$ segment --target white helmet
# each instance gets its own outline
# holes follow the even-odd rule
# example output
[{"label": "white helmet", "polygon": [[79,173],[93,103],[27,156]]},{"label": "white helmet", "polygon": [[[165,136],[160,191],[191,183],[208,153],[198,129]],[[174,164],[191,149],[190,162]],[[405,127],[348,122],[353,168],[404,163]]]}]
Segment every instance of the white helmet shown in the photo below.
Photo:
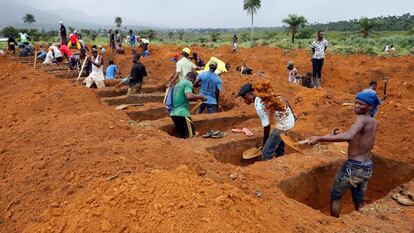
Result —
[{"label": "white helmet", "polygon": [[74,34],[77,34],[77,31],[75,29]]},{"label": "white helmet", "polygon": [[61,21],[59,21],[59,24],[63,24],[63,22]]}]

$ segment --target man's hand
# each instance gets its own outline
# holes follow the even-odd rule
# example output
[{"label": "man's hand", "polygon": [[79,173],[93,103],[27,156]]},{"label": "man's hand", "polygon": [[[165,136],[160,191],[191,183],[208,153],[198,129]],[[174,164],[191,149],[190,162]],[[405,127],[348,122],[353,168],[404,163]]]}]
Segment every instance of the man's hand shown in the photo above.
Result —
[{"label": "man's hand", "polygon": [[202,101],[206,101],[207,99],[207,97],[205,96],[200,96],[200,98]]},{"label": "man's hand", "polygon": [[311,146],[315,145],[320,141],[320,137],[318,136],[313,136],[310,138],[309,139],[308,145],[312,145]]}]

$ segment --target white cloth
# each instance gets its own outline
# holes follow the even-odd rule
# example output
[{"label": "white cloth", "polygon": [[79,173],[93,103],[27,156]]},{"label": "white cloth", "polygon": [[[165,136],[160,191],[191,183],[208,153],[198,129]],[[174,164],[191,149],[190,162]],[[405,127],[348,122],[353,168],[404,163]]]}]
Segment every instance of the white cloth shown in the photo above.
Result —
[{"label": "white cloth", "polygon": [[288,79],[289,83],[296,83],[296,77],[298,74],[298,70],[295,68],[293,68],[289,73]]},{"label": "white cloth", "polygon": [[53,45],[49,47],[52,48],[54,53],[54,57],[57,58],[62,57],[62,54],[60,50],[56,46]]},{"label": "white cloth", "polygon": [[325,39],[324,39],[321,41],[315,40],[312,44],[311,46],[315,51],[313,55],[313,58],[316,59],[323,59],[325,56],[325,50],[328,46],[328,41]]},{"label": "white cloth", "polygon": [[[91,75],[93,79],[93,80],[98,81],[102,81],[104,80],[103,65],[102,63],[100,67],[95,66],[92,62],[92,70]],[[99,61],[99,54],[95,59],[95,61],[93,62],[98,63]]]},{"label": "white cloth", "polygon": [[179,73],[179,80],[181,80],[185,79],[186,75],[194,69],[196,69],[196,65],[194,64],[186,58],[184,56],[181,60],[176,63],[176,72]]},{"label": "white cloth", "polygon": [[49,50],[46,55],[45,62],[44,60],[43,64],[52,64],[54,60],[53,52]]},{"label": "white cloth", "polygon": [[[295,124],[295,119],[291,110],[290,107],[286,106],[286,112],[276,111],[274,113],[275,122],[276,122],[275,128],[279,130],[285,131],[289,130],[293,128]],[[260,120],[263,127],[266,127],[270,125],[269,117],[264,105],[259,97],[255,97],[255,108]]]}]

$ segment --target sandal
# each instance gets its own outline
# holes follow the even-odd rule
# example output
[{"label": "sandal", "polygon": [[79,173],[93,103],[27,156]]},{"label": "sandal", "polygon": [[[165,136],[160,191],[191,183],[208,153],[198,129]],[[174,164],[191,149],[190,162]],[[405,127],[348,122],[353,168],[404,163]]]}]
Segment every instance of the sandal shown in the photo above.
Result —
[{"label": "sandal", "polygon": [[398,202],[400,204],[406,206],[414,206],[414,201],[411,201],[408,197],[404,196],[400,196],[399,194],[396,194],[391,197],[391,198]]},{"label": "sandal", "polygon": [[213,136],[214,135],[216,135],[220,133],[220,131],[217,131],[211,130],[209,131],[205,134],[201,136],[204,138],[209,138]]},{"label": "sandal", "polygon": [[254,135],[248,128],[244,128],[242,129],[243,133],[245,133],[246,136],[251,137]]},{"label": "sandal", "polygon": [[233,133],[241,133],[244,131],[241,129],[236,128],[231,130]]},{"label": "sandal", "polygon": [[227,134],[224,132],[220,132],[219,130],[219,133],[212,135],[212,139],[213,138],[217,139],[225,137]]}]

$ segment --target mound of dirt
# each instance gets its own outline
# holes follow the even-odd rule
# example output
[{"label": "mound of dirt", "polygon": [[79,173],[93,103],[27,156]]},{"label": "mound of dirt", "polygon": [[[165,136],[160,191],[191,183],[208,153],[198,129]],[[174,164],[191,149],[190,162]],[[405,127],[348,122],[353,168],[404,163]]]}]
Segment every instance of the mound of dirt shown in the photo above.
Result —
[{"label": "mound of dirt", "polygon": [[273,92],[270,81],[258,81],[253,84],[253,85],[255,92],[254,92],[257,97],[260,97],[267,110],[270,112],[281,111],[279,112],[284,112],[286,109],[286,103],[282,101],[280,95],[277,95]]},{"label": "mound of dirt", "polygon": [[187,166],[180,166],[174,171],[166,171],[154,170],[136,174],[115,180],[108,185],[97,187],[91,191],[75,198],[68,203],[55,203],[44,213],[49,220],[42,224],[33,225],[26,228],[26,232],[154,232],[209,232],[231,232],[235,230],[242,232],[256,232],[283,231],[282,227],[272,221],[272,217],[268,211],[257,211],[259,207],[257,199],[248,196],[232,185],[219,185],[208,179],[203,179],[192,174]]}]

